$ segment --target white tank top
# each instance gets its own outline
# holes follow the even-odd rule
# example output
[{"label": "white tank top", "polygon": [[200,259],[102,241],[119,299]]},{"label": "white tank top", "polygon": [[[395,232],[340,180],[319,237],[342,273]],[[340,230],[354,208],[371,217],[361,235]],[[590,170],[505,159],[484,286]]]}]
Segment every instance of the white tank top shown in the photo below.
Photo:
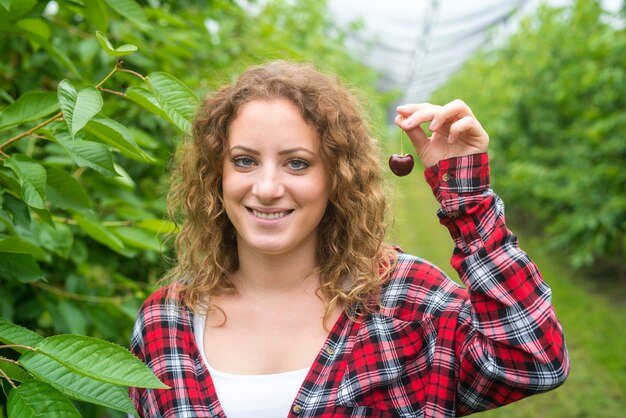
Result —
[{"label": "white tank top", "polygon": [[201,315],[194,315],[193,324],[195,339],[203,361],[211,375],[220,404],[228,418],[278,418],[287,416],[298,392],[310,368],[280,373],[259,375],[244,375],[227,373],[216,370],[210,366],[206,358],[204,347],[204,332],[206,317]]}]

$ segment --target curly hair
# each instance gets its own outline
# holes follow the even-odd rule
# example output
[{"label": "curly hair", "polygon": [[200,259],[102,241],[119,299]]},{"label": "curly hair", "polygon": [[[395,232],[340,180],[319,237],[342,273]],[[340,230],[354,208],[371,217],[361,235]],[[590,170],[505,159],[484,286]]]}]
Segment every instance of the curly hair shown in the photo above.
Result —
[{"label": "curly hair", "polygon": [[244,104],[254,100],[288,99],[296,105],[305,121],[315,129],[321,141],[320,154],[329,187],[329,202],[318,228],[317,259],[320,263],[316,271],[321,279],[318,294],[325,303],[325,321],[336,306],[342,307],[352,318],[376,308],[382,282],[396,262],[396,251],[385,243],[385,217],[388,207],[382,185],[382,168],[378,158],[378,146],[372,138],[354,95],[336,77],[324,74],[308,64],[274,61],[265,65],[248,68],[233,84],[225,86],[204,99],[194,120],[191,140],[183,144],[177,152],[168,196],[170,216],[175,220],[183,220],[175,244],[177,263],[165,276],[166,280],[177,281],[182,303],[195,311],[202,310],[208,297],[236,291],[229,275],[239,267],[235,230],[224,209],[222,189],[222,176],[230,125]]}]

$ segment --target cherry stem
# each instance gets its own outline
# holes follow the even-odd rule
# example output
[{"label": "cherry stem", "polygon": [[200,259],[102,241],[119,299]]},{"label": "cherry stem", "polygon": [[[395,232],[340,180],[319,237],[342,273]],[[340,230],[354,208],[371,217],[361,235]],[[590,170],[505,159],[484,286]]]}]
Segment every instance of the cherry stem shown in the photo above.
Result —
[{"label": "cherry stem", "polygon": [[[401,127],[400,129],[400,155],[403,156],[404,156],[403,149],[403,133],[404,131]],[[401,115],[401,121],[405,120],[404,119]]]}]

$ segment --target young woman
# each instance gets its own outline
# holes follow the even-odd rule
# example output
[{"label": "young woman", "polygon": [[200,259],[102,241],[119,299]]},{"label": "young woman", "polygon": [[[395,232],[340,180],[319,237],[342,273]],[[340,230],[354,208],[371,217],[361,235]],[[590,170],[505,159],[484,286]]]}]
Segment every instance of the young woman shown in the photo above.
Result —
[{"label": "young woman", "polygon": [[[504,223],[503,204],[489,187],[488,136],[465,103],[458,100],[445,105],[417,104],[399,106],[396,122],[408,134],[426,170],[425,176],[441,206],[438,216],[451,233],[455,246],[452,263],[467,287],[456,286],[440,269],[385,242],[386,201],[382,189],[379,153],[353,96],[339,81],[303,64],[274,62],[247,70],[238,80],[205,99],[194,123],[193,139],[180,151],[169,198],[172,217],[183,219],[177,241],[177,264],[168,274],[169,284],[151,296],[140,310],[132,339],[132,349],[171,390],[130,389],[138,412],[144,417],[451,417],[489,409],[559,386],[567,375],[569,366],[561,328],[550,303],[550,290]],[[432,138],[419,127],[429,121]]]}]

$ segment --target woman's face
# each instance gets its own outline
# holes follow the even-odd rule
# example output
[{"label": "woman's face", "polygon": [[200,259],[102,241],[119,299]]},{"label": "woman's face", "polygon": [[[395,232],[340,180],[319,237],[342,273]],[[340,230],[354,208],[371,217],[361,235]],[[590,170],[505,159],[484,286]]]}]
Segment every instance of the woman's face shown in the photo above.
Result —
[{"label": "woman's face", "polygon": [[286,255],[301,251],[310,251],[314,256],[317,244],[317,229],[328,204],[328,187],[324,169],[320,156],[320,140],[316,132],[301,116],[296,106],[286,99],[254,100],[241,107],[236,118],[230,125],[222,181],[225,210],[237,233],[238,250],[267,255]]}]

